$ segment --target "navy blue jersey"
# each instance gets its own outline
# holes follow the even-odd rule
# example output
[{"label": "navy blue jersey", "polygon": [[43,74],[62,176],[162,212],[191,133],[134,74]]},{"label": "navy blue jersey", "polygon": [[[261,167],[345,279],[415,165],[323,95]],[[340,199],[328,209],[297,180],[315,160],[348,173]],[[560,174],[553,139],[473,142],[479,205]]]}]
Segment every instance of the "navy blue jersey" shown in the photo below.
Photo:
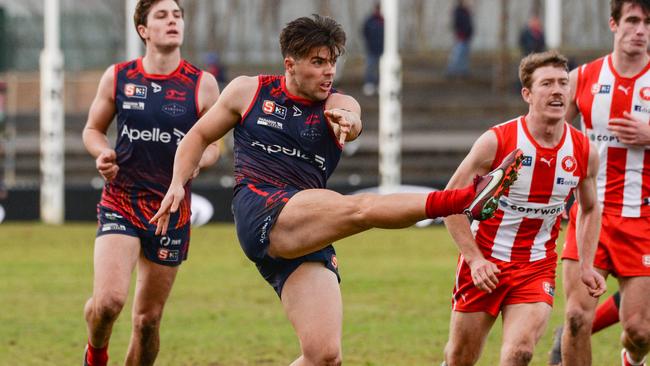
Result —
[{"label": "navy blue jersey", "polygon": [[[155,213],[171,182],[174,156],[179,142],[199,118],[198,91],[202,71],[182,59],[177,69],[169,75],[154,75],[145,73],[141,59],[127,62],[115,65],[115,80],[114,97],[117,116],[117,140],[115,148],[119,169],[117,177],[106,184],[100,205],[113,209],[124,214],[139,227],[145,228],[147,220]],[[186,188],[186,198],[182,203],[180,214],[172,216],[171,227],[178,227],[187,223],[190,219],[189,184]]]},{"label": "navy blue jersey", "polygon": [[325,101],[312,101],[291,95],[286,88],[284,76],[272,76],[260,75],[257,93],[239,124],[234,128],[234,173],[238,186],[249,183],[268,183],[278,187],[290,186],[298,189],[325,188],[327,179],[331,176],[339,161],[341,153],[341,148],[328,121],[324,115]]}]

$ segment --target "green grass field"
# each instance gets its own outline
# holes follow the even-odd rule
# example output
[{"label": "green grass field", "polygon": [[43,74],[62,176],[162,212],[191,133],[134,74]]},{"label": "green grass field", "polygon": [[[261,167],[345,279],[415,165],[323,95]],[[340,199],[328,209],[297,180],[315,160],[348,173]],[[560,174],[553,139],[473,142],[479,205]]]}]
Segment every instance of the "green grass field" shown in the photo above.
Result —
[{"label": "green grass field", "polygon": [[[344,304],[343,350],[345,365],[440,365],[447,334],[457,250],[443,226],[424,229],[374,230],[337,243]],[[161,332],[161,350],[156,365],[288,365],[299,353],[298,343],[274,292],[263,280],[239,248],[232,225],[210,225],[193,230],[189,260],[183,265],[166,309]],[[0,365],[81,365],[86,336],[83,306],[92,291],[92,248],[95,224],[68,224],[60,228],[31,223],[5,223],[0,226]],[[594,336],[594,365],[616,365],[618,361],[620,326],[616,325]],[[130,302],[115,326],[109,350],[112,365],[122,364],[130,333]],[[554,327],[560,324],[563,306],[561,286],[558,281],[557,301],[550,324],[538,346],[532,365],[545,365]],[[502,325],[497,321],[478,365],[497,365]],[[610,292],[617,287],[614,281],[609,280]]]}]

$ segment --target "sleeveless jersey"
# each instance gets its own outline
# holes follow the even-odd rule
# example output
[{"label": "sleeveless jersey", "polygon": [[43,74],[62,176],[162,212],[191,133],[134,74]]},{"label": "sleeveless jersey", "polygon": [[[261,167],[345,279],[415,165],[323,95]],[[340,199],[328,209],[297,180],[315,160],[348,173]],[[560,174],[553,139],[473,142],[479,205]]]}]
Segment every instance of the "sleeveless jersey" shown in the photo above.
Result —
[{"label": "sleeveless jersey", "polygon": [[[117,177],[105,185],[100,204],[123,214],[138,227],[145,229],[150,226],[147,222],[157,210],[171,182],[174,156],[179,142],[198,119],[199,110],[197,96],[202,71],[182,59],[177,69],[169,75],[154,75],[145,73],[141,59],[131,61],[115,65],[115,81],[114,96],[117,119],[117,139],[115,148],[119,169]],[[177,214],[171,216],[170,228],[176,228],[188,223],[190,218],[190,199],[189,184],[185,187],[186,195]]]},{"label": "sleeveless jersey", "polygon": [[244,184],[266,183],[279,187],[291,186],[298,189],[325,188],[326,182],[338,164],[341,153],[341,148],[329,123],[324,115],[325,100],[315,102],[292,95],[287,91],[284,76],[275,76],[259,75],[258,80],[258,90],[248,109],[234,130],[234,173],[237,184],[236,191]]},{"label": "sleeveless jersey", "polygon": [[642,147],[623,145],[607,128],[610,118],[624,118],[623,112],[627,111],[641,120],[648,121],[650,113],[650,63],[639,74],[631,78],[620,77],[613,66],[611,55],[609,55],[579,67],[576,89],[576,104],[581,114],[581,126],[586,135],[594,142],[599,152],[600,164],[597,182],[599,202],[603,205],[603,213],[626,217],[650,217],[650,150]]},{"label": "sleeveless jersey", "polygon": [[573,191],[587,173],[589,149],[589,141],[582,133],[568,124],[564,122],[564,133],[558,145],[553,148],[542,147],[532,137],[527,127],[524,116],[496,126],[491,129],[497,135],[498,147],[492,168],[496,168],[507,154],[518,147],[524,154],[524,159],[517,179],[505,194],[500,198],[498,210],[493,218],[482,222],[475,221],[473,227],[476,241],[485,256],[509,262],[530,262],[557,257],[555,249],[561,221],[561,215],[565,209],[566,202]]}]

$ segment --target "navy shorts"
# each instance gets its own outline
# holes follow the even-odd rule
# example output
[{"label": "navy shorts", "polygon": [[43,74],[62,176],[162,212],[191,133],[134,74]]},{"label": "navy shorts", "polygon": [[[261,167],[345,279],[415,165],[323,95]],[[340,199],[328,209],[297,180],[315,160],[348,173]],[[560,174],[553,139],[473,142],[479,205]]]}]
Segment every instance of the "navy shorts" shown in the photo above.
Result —
[{"label": "navy shorts", "polygon": [[155,225],[150,229],[141,229],[125,218],[120,213],[103,206],[98,205],[98,225],[96,237],[108,234],[116,234],[132,236],[140,239],[141,248],[145,257],[152,262],[167,266],[177,266],[187,259],[190,236],[190,222],[185,225],[177,229],[168,229],[165,236],[155,235]]},{"label": "navy shorts", "polygon": [[249,184],[238,187],[233,198],[232,208],[238,237],[242,248],[248,258],[255,263],[260,273],[273,288],[280,297],[283,286],[288,277],[304,262],[321,262],[330,270],[336,274],[340,283],[340,277],[334,248],[331,244],[322,249],[304,256],[292,259],[274,258],[268,255],[269,239],[269,234],[282,209],[291,197],[300,191],[294,188],[280,188],[267,184]]}]

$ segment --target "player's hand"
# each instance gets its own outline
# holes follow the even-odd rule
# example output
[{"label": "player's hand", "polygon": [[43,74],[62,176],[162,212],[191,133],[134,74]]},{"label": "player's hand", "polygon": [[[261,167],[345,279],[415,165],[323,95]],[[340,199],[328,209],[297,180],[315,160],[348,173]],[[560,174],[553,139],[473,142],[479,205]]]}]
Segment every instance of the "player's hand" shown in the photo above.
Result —
[{"label": "player's hand", "polygon": [[633,116],[628,112],[624,112],[624,118],[614,118],[609,120],[608,130],[614,134],[618,138],[620,142],[628,145],[643,146],[650,144],[650,126],[647,121],[643,121],[638,118]]},{"label": "player's hand", "polygon": [[181,186],[170,186],[170,187],[162,201],[159,209],[153,217],[149,221],[150,224],[156,224],[156,228],[155,235],[165,235],[167,231],[171,214],[177,212],[181,202],[185,196],[185,189]]},{"label": "player's hand", "polygon": [[581,280],[586,286],[589,293],[591,297],[597,298],[606,292],[606,282],[603,276],[592,267],[590,268],[583,268],[581,271]]},{"label": "player's hand", "polygon": [[119,167],[116,162],[116,152],[112,149],[106,149],[102,151],[96,159],[96,168],[103,178],[107,181],[114,179],[118,173]]},{"label": "player's hand", "polygon": [[499,281],[497,275],[500,271],[495,263],[489,261],[484,258],[480,258],[472,261],[469,265],[471,270],[471,274],[474,285],[481,290],[490,293],[496,288]]},{"label": "player's hand", "polygon": [[352,123],[345,118],[344,111],[340,109],[330,109],[324,111],[324,114],[327,119],[329,123],[339,125],[339,143],[342,147],[344,145],[348,134],[350,133],[352,127]]}]

